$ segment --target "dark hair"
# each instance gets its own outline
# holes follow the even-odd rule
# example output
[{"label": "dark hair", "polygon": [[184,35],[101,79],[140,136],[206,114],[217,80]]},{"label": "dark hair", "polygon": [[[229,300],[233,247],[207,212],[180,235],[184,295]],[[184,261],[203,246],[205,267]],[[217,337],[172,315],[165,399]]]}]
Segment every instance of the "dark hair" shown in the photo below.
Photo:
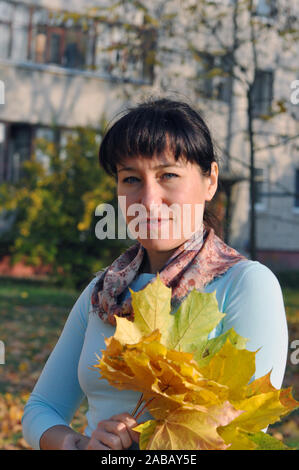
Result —
[{"label": "dark hair", "polygon": [[[210,132],[201,115],[186,103],[181,101],[176,101],[165,98],[151,99],[127,110],[125,114],[115,122],[105,134],[102,141],[99,152],[99,162],[107,173],[115,177],[117,176],[116,165],[128,157],[141,156],[148,159],[155,155],[159,156],[168,149],[172,152],[176,160],[183,157],[189,162],[198,164],[204,176],[210,176],[212,162],[217,162],[215,151]],[[219,236],[220,224],[218,219],[205,205],[204,218],[205,225],[213,228]]]}]

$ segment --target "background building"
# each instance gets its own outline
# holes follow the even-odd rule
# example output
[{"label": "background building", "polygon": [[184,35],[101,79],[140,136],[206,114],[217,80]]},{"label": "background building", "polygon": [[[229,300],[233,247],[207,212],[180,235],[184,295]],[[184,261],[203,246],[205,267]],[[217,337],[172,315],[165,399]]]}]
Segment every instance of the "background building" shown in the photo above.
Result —
[{"label": "background building", "polygon": [[[251,75],[253,105],[252,110],[255,156],[255,184],[256,258],[275,269],[299,269],[299,180],[298,105],[291,102],[292,84],[298,77],[298,58],[291,37],[285,49],[286,38],[281,33],[280,21],[292,28],[296,11],[296,2],[255,0],[255,16],[262,26],[257,43],[258,61],[254,60],[253,50],[250,46],[250,33],[248,12],[240,7],[234,17],[235,0],[194,2],[160,1],[156,0],[142,10],[132,2],[124,2],[113,9],[109,2],[76,0],[72,2],[54,0],[0,1],[0,79],[5,89],[5,103],[0,105],[0,182],[18,182],[22,171],[22,163],[32,155],[36,139],[41,137],[60,144],[62,152],[67,134],[78,126],[98,127],[103,117],[110,119],[126,105],[151,94],[170,94],[189,100],[204,112],[219,149],[223,200],[226,205],[230,223],[226,235],[226,241],[243,253],[250,254],[250,149],[248,143],[248,103],[243,78]],[[196,14],[196,3],[217,12],[221,9],[226,12],[214,31]],[[47,166],[47,156],[38,151],[37,158]],[[2,221],[1,231],[7,230],[7,221]],[[188,18],[190,11],[194,19],[194,26]],[[244,77],[238,73],[244,68]]]}]

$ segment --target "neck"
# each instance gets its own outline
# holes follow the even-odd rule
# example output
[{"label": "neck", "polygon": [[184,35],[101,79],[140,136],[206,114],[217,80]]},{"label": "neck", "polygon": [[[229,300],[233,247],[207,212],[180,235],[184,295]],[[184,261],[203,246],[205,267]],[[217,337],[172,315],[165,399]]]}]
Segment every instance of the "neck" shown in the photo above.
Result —
[{"label": "neck", "polygon": [[[167,251],[161,251],[151,250],[145,249],[145,254],[141,265],[138,273],[148,273],[155,274],[161,270],[172,255],[181,245],[180,243],[179,245]],[[207,232],[206,228],[204,227],[203,235],[203,239],[205,239],[205,235]],[[185,243],[185,240],[181,243]]]},{"label": "neck", "polygon": [[152,252],[148,250],[145,251],[145,255],[140,269],[140,273],[150,273],[155,274],[161,270],[167,261],[171,256],[177,248],[171,250],[163,252]]}]

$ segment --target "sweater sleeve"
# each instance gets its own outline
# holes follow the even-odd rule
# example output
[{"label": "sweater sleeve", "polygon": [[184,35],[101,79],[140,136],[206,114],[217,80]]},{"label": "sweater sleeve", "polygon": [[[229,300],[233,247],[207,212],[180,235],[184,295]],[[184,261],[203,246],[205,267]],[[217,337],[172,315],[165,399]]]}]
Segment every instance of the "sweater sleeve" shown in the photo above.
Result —
[{"label": "sweater sleeve", "polygon": [[258,262],[253,262],[233,279],[225,300],[223,310],[226,314],[223,320],[223,332],[233,327],[237,333],[248,339],[246,349],[253,351],[259,350],[256,355],[256,371],[253,379],[259,378],[271,371],[270,379],[273,386],[280,389],[283,381],[287,359],[288,345],[288,331],[283,297],[280,285],[274,273],[266,266]]},{"label": "sweater sleeve", "polygon": [[50,355],[36,384],[25,406],[22,421],[22,429],[24,438],[33,449],[40,450],[40,439],[43,433],[52,426],[59,425],[69,425],[75,412],[84,398],[78,379],[77,368],[84,340],[90,306],[91,291],[96,279],[95,277],[89,284],[81,294],[74,305],[68,317],[58,341]]}]

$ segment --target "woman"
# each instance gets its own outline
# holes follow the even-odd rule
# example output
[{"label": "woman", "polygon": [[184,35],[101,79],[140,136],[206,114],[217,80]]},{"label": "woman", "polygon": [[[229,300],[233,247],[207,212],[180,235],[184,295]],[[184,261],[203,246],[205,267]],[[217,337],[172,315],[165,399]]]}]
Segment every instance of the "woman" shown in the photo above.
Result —
[{"label": "woman", "polygon": [[[214,337],[233,327],[238,334],[248,338],[247,349],[257,351],[255,379],[271,371],[271,382],[277,388],[281,387],[286,364],[288,339],[285,313],[281,289],[275,275],[265,266],[256,261],[250,261],[222,241],[215,232],[205,205],[214,197],[218,183],[218,167],[209,130],[200,115],[187,104],[160,98],[144,103],[130,110],[113,125],[104,137],[100,149],[100,163],[106,171],[116,177],[118,196],[123,196],[126,222],[130,227],[136,214],[129,208],[142,207],[144,212],[135,225],[137,242],[90,282],[78,299],[70,313],[60,338],[49,358],[25,408],[23,419],[23,430],[25,438],[34,449],[72,449],[97,450],[138,448],[138,434],[132,430],[137,423],[132,414],[140,394],[132,391],[120,391],[110,386],[107,381],[98,379],[98,373],[90,367],[97,361],[95,355],[105,348],[104,338],[114,335],[116,314],[133,319],[129,287],[136,292],[154,279],[158,272],[163,282],[172,288],[172,304],[173,312],[193,288],[206,292],[216,292],[219,310],[227,314],[209,337]],[[68,425],[85,395],[88,399],[87,426],[84,436],[72,430]],[[204,208],[203,217],[198,216],[197,208]],[[184,214],[183,207],[192,208]],[[189,230],[182,230],[189,222]],[[165,238],[165,225],[168,231]]]}]

